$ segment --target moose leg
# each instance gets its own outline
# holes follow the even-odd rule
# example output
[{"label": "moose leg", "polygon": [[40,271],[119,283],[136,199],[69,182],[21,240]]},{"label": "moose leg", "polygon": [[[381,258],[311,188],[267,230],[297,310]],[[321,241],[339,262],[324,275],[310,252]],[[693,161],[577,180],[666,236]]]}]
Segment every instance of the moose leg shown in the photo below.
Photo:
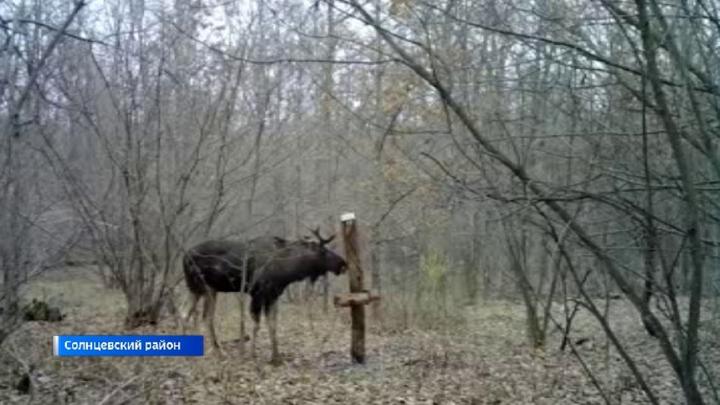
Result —
[{"label": "moose leg", "polygon": [[308,317],[310,324],[310,330],[314,330],[313,319],[313,307],[315,303],[314,296],[314,285],[310,280],[306,284],[304,301],[305,299],[305,306],[308,311]]},{"label": "moose leg", "polygon": [[241,354],[245,352],[246,331],[245,327],[246,321],[245,323],[246,294],[244,294],[248,292],[247,278],[248,270],[248,257],[247,252],[243,255],[240,289],[239,294],[238,293],[240,312],[240,344]]},{"label": "moose leg", "polygon": [[214,316],[216,300],[217,296],[215,291],[212,291],[207,294],[205,298],[204,305],[203,318],[205,322],[210,335],[211,342],[214,347],[219,350],[220,347],[217,338],[215,331],[214,324]]},{"label": "moose leg", "polygon": [[[259,314],[257,317],[253,316],[253,328],[252,349],[252,356],[256,358],[256,353],[257,337],[260,327],[261,317]],[[266,320],[267,322],[267,317]]]},{"label": "moose leg", "polygon": [[277,334],[277,304],[273,304],[269,309],[266,316],[271,342],[272,351],[271,364],[275,365],[279,365],[282,361],[280,357],[278,349]]},{"label": "moose leg", "polygon": [[190,320],[191,315],[194,320],[194,327],[197,328],[197,323],[196,308],[199,300],[201,296],[197,294],[191,293],[190,301],[190,305],[186,315],[183,321],[183,333],[185,333],[185,330]]}]

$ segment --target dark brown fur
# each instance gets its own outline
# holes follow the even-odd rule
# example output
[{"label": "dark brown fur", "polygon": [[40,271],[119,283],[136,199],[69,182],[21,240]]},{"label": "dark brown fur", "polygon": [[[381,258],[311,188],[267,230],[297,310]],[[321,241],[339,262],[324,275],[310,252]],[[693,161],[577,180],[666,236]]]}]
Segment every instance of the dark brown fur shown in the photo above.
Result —
[{"label": "dark brown fur", "polygon": [[288,285],[294,282],[306,279],[313,281],[329,272],[340,274],[346,269],[346,262],[338,255],[324,246],[333,238],[323,239],[316,233],[318,241],[299,240],[289,241],[276,237],[262,237],[246,241],[225,241],[213,240],[204,242],[190,249],[183,258],[183,267],[187,286],[191,293],[191,306],[186,319],[192,315],[200,298],[205,298],[203,317],[207,321],[211,340],[214,346],[219,347],[214,331],[213,318],[217,292],[245,292],[251,295],[250,311],[255,322],[254,337],[256,337],[262,312],[267,316],[273,347],[273,361],[278,361],[275,327],[276,317],[275,304]]}]

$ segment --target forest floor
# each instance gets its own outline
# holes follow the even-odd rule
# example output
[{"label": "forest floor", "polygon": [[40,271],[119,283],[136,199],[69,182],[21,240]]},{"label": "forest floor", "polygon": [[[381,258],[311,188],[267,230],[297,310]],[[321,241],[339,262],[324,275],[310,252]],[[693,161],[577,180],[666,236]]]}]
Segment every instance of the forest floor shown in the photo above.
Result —
[{"label": "forest floor", "polygon": [[[120,292],[104,289],[96,279],[76,269],[45,276],[32,284],[30,295],[61,305],[68,318],[59,323],[27,322],[0,347],[0,403],[167,404],[199,403],[206,404],[596,404],[605,403],[578,360],[568,352],[559,352],[560,332],[551,332],[545,351],[530,349],[526,342],[522,304],[496,300],[462,308],[456,324],[428,330],[398,327],[399,321],[387,317],[380,322],[368,310],[367,364],[352,365],[349,358],[349,317],[346,310],[331,309],[324,315],[319,300],[312,304],[313,312],[306,306],[281,302],[278,333],[284,364],[277,367],[269,365],[269,340],[264,325],[259,338],[258,360],[240,352],[238,302],[232,295],[221,295],[216,323],[225,356],[211,352],[200,358],[57,358],[52,356],[52,336],[60,334],[179,334],[181,329],[170,319],[156,327],[125,332],[122,328],[124,301]],[[607,342],[598,325],[586,311],[581,311],[575,324],[573,339],[587,339],[577,350],[613,403],[648,403],[642,392],[614,349],[607,349]],[[642,328],[635,313],[624,300],[610,301],[612,325],[663,404],[682,403],[674,376],[658,347]],[[719,367],[720,351],[716,344],[703,351],[704,365]],[[15,386],[29,369],[32,381],[30,392],[22,395]],[[713,344],[706,336],[705,346]]]}]

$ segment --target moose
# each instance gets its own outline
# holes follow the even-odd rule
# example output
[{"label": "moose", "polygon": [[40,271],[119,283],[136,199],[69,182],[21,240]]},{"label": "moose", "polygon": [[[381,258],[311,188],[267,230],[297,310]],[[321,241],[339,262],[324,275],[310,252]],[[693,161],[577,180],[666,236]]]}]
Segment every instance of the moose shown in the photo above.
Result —
[{"label": "moose", "polygon": [[211,344],[218,350],[220,349],[214,326],[214,316],[217,292],[242,292],[251,295],[250,312],[254,323],[252,349],[254,357],[258,330],[259,332],[261,316],[264,313],[270,336],[272,351],[271,363],[280,364],[277,337],[277,301],[289,284],[307,279],[313,282],[329,272],[339,275],[346,271],[347,265],[345,259],[326,247],[335,237],[322,238],[318,228],[312,231],[317,240],[309,238],[291,241],[276,236],[272,237],[265,236],[245,241],[210,240],[199,244],[188,250],[183,257],[183,267],[186,283],[191,295],[190,307],[185,318],[186,323],[194,313],[199,300],[204,299],[203,312],[202,316],[210,335]]}]

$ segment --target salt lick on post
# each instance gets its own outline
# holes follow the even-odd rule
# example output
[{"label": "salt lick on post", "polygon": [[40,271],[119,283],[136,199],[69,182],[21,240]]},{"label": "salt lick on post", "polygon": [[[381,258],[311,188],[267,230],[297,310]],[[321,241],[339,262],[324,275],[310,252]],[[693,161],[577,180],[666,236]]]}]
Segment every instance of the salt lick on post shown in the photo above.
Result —
[{"label": "salt lick on post", "polygon": [[365,305],[380,298],[379,296],[368,291],[363,288],[363,274],[357,240],[357,227],[354,213],[346,213],[341,215],[341,226],[346,260],[348,264],[349,293],[336,295],[333,300],[336,307],[350,307],[352,324],[351,335],[351,358],[354,363],[365,363]]}]

